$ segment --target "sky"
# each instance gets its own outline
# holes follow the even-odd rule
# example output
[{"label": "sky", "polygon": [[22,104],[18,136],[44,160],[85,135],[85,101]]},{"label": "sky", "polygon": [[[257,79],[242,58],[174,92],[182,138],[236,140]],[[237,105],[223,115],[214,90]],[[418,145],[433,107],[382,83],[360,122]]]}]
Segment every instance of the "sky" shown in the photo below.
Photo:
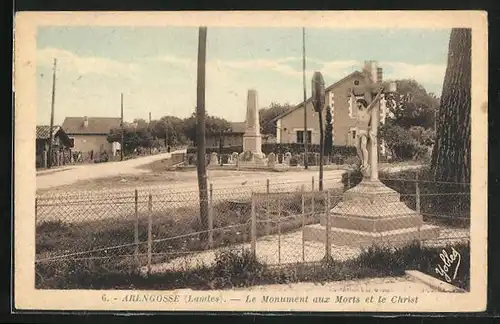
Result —
[{"label": "sky", "polygon": [[[196,75],[198,32],[196,27],[57,27],[44,26],[37,29],[37,124],[49,124],[50,115],[53,59],[57,58],[55,106],[55,124],[61,124],[65,117],[76,116],[103,117],[120,117],[120,93],[124,95],[124,119],[129,122],[136,118],[148,119],[150,112],[153,120],[169,114],[185,118],[196,110]],[[268,106],[271,102],[297,104],[303,100],[302,61],[302,28],[234,28],[209,27],[207,39],[206,94],[206,112],[235,122],[244,121],[246,110],[247,89],[257,89],[260,108]],[[311,78],[314,71],[321,71],[327,86],[356,70],[361,70],[365,60],[376,60],[384,70],[384,79],[413,79],[423,85],[427,91],[440,95],[446,67],[450,29],[362,29],[306,28],[306,84],[309,97]]]}]

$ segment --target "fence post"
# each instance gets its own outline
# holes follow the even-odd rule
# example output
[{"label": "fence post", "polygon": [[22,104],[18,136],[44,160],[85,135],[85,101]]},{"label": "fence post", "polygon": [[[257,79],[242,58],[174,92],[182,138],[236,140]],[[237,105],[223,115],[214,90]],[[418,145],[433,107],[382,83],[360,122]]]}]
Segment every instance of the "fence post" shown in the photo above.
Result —
[{"label": "fence post", "polygon": [[35,200],[35,220],[37,217],[38,203],[38,197],[36,197]]},{"label": "fence post", "polygon": [[326,261],[329,261],[331,257],[331,246],[330,239],[331,234],[330,215],[330,197],[328,189],[326,192],[326,208],[325,212],[326,222],[326,231],[325,236],[326,234],[325,243],[325,255]]},{"label": "fence post", "polygon": [[[421,216],[420,195],[419,182],[418,169],[416,172],[415,180],[416,179],[415,183],[416,197],[416,212],[418,216],[423,218],[422,214]],[[421,223],[419,223],[418,230],[418,237],[419,243],[421,243],[420,238],[421,238],[420,231]]]},{"label": "fence post", "polygon": [[347,172],[347,189],[348,191],[351,187],[351,172],[349,169]]},{"label": "fence post", "polygon": [[251,252],[255,259],[256,257],[256,241],[257,237],[256,218],[256,214],[255,205],[256,201],[254,193],[252,191],[251,206]]},{"label": "fence post", "polygon": [[315,210],[315,200],[314,189],[315,191],[314,186],[315,182],[314,175],[312,178],[312,188],[311,192],[312,190],[311,201],[311,211],[313,216],[314,216]]},{"label": "fence post", "polygon": [[208,240],[209,248],[213,248],[213,210],[213,185],[214,184],[210,183],[209,192],[209,203],[208,222],[208,231],[209,229],[208,236]]},{"label": "fence post", "polygon": [[281,264],[281,216],[282,212],[281,199],[282,198],[278,197],[278,264]]},{"label": "fence post", "polygon": [[305,191],[305,187],[306,186],[302,185],[301,190],[301,201],[302,221],[302,259],[304,263],[305,261],[305,240],[304,236],[305,224],[305,196],[304,198]]},{"label": "fence post", "polygon": [[266,201],[267,201],[266,208],[266,216],[265,229],[266,235],[270,235],[270,209],[271,207],[269,194],[270,192],[270,181],[271,180],[267,179],[266,184],[266,194],[267,192]]},{"label": "fence post", "polygon": [[135,246],[135,258],[137,263],[139,264],[139,224],[138,205],[138,191],[139,190],[135,189],[134,201],[135,217],[134,240]]},{"label": "fence post", "polygon": [[149,275],[151,271],[152,255],[152,194],[150,193],[148,197],[148,240],[147,259],[147,269]]}]

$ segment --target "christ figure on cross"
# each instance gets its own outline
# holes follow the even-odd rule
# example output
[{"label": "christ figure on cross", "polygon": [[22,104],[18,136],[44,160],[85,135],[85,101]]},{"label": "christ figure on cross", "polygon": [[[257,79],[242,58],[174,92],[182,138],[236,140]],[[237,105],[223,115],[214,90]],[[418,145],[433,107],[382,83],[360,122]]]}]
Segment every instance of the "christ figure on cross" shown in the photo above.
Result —
[{"label": "christ figure on cross", "polygon": [[[370,165],[369,161],[368,142],[369,141],[376,143],[376,131],[373,126],[372,115],[373,117],[372,111],[376,106],[381,96],[382,90],[379,90],[376,97],[369,103],[364,99],[357,99],[356,102],[355,112],[356,122],[356,131],[355,144],[358,156],[360,158],[361,166],[361,170],[364,175],[368,175]],[[351,92],[352,100],[355,100],[355,95]]]}]

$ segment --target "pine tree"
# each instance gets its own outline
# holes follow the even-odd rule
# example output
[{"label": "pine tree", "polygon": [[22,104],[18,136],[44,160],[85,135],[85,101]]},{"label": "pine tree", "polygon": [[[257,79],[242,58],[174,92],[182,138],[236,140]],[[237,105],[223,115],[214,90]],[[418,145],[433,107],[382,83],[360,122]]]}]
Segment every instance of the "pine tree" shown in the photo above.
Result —
[{"label": "pine tree", "polygon": [[451,32],[450,37],[447,67],[444,80],[440,106],[438,113],[436,140],[433,151],[431,165],[436,180],[455,182],[469,182],[471,173],[471,122],[470,118],[471,110],[471,29],[455,28]]},{"label": "pine tree", "polygon": [[331,109],[327,108],[326,110],[325,127],[325,136],[324,149],[325,155],[329,156],[331,154],[333,146],[333,133],[332,116]]}]

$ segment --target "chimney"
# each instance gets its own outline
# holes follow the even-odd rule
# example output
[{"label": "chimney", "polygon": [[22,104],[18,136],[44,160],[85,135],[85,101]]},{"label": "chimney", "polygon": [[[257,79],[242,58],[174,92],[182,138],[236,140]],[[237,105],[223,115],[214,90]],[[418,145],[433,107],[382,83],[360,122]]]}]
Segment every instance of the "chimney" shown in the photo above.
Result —
[{"label": "chimney", "polygon": [[384,82],[383,81],[383,69],[381,67],[377,67],[377,81],[375,82],[380,83]]},{"label": "chimney", "polygon": [[378,82],[377,74],[378,75],[377,61],[369,60],[371,61],[365,61],[364,64],[364,72],[368,74],[368,75],[372,80],[374,82]]},{"label": "chimney", "polygon": [[85,116],[83,122],[83,127],[86,128],[88,127],[88,120],[87,116]]}]

